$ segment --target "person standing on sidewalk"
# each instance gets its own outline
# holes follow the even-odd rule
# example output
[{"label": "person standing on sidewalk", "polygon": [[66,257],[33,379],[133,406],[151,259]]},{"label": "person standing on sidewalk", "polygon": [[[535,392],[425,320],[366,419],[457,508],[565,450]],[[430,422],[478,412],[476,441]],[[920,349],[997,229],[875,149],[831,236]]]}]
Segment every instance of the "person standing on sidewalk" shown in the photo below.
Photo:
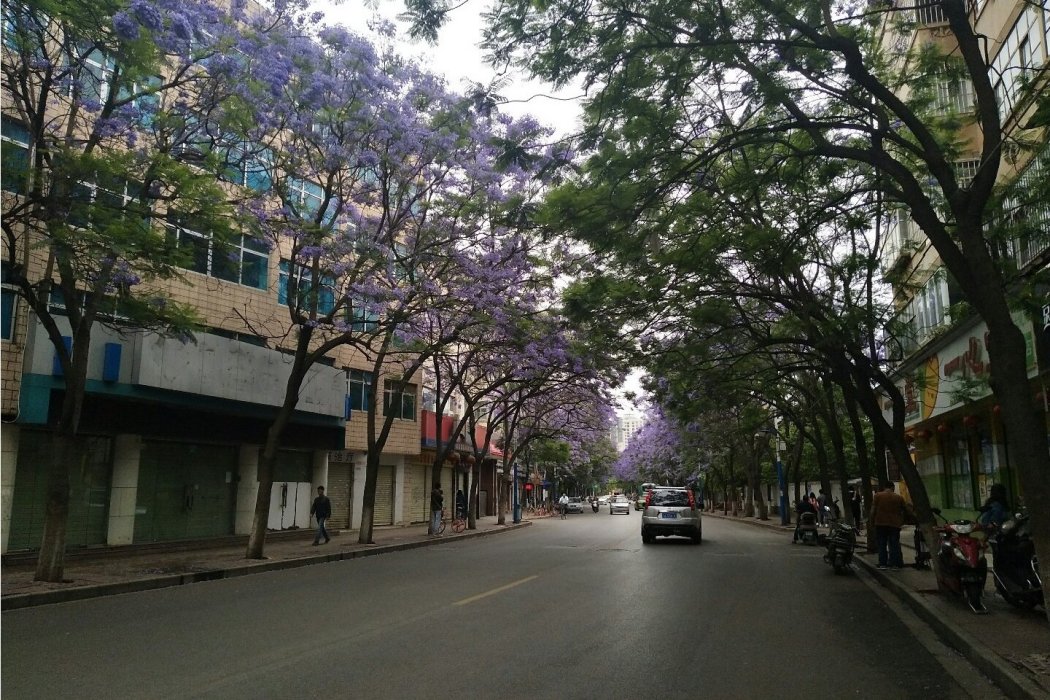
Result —
[{"label": "person standing on sidewalk", "polygon": [[855,485],[850,485],[848,493],[848,503],[850,510],[855,534],[859,535],[861,531],[861,498],[859,490]]},{"label": "person standing on sidewalk", "polygon": [[326,521],[331,515],[331,504],[329,499],[325,494],[325,490],[323,486],[318,486],[317,491],[318,495],[314,500],[309,513],[316,518],[318,529],[313,542],[313,546],[319,545],[322,536],[326,544],[330,541],[330,537],[326,530],[325,525]]},{"label": "person standing on sidewalk", "polygon": [[431,492],[430,499],[430,508],[431,512],[430,527],[430,534],[437,537],[441,522],[441,515],[443,507],[443,494],[440,485],[434,485]]},{"label": "person standing on sidewalk", "polygon": [[893,482],[885,481],[882,490],[874,495],[872,503],[871,516],[875,529],[878,554],[878,568],[884,570],[888,567],[894,571],[898,571],[904,566],[900,542],[900,531],[904,523],[906,506],[903,497],[895,493]]}]

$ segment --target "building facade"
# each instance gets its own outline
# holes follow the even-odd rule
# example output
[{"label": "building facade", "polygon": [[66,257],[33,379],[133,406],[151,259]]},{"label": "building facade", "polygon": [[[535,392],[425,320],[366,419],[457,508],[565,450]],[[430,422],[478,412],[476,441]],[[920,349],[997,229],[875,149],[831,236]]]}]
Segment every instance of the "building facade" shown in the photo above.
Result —
[{"label": "building facade", "polygon": [[[1010,443],[988,384],[987,328],[975,314],[952,318],[953,311],[964,301],[940,259],[921,231],[903,209],[888,215],[887,244],[883,250],[882,271],[895,292],[899,318],[909,331],[895,335],[886,354],[906,403],[906,428],[914,462],[926,486],[932,505],[943,509],[948,517],[971,517],[987,497],[992,483],[1006,484],[1012,503],[1024,502],[1010,457]],[[972,18],[978,33],[988,38],[989,75],[995,88],[1005,134],[1042,145],[1028,151],[1004,151],[999,174],[1000,185],[1016,194],[1007,196],[1000,217],[1023,217],[1037,228],[1034,236],[1003,242],[1003,255],[1017,271],[1018,285],[1045,268],[1050,258],[1050,203],[1014,207],[1023,192],[1050,177],[1050,155],[1045,128],[1033,123],[1035,104],[1031,96],[1047,89],[1050,48],[1050,10],[1046,3],[982,1],[971,4]],[[1046,411],[1046,387],[1050,374],[1050,356],[1047,351],[1050,329],[1050,297],[1039,312],[1016,310],[1012,318],[1027,340],[1028,373],[1033,403]],[[923,44],[933,44],[950,53],[954,40],[938,4],[915,7],[914,23],[905,32],[887,30],[883,45],[903,58]],[[967,81],[946,81],[939,85],[931,108],[940,115],[973,113],[973,90]],[[963,149],[955,165],[962,181],[979,166],[981,134],[972,120],[962,119],[958,139]],[[891,477],[900,477],[891,462]]]}]

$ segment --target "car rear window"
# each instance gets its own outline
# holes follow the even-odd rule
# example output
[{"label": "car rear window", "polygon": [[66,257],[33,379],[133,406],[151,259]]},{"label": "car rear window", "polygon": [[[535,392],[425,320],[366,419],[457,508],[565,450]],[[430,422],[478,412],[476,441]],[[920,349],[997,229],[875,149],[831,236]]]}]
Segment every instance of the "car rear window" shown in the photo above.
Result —
[{"label": "car rear window", "polygon": [[684,507],[689,507],[688,495],[686,490],[679,490],[653,489],[650,504],[657,506]]}]

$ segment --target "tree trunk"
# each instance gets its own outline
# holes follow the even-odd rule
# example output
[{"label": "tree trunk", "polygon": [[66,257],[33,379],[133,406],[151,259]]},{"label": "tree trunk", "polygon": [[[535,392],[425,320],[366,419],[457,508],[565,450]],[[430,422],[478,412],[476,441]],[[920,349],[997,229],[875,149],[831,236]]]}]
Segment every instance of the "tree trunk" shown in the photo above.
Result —
[{"label": "tree trunk", "polygon": [[[1013,439],[1010,445],[1011,465],[1017,472],[1024,498],[1030,512],[1031,533],[1039,561],[1040,575],[1043,581],[1050,581],[1050,511],[1046,506],[1050,501],[1050,453],[1047,449],[1046,423],[1035,406],[1027,374],[1026,349],[1023,335],[1008,316],[1004,318],[985,319],[989,329],[988,353],[991,365],[991,387],[1001,406],[1003,422],[1007,429],[1008,439]],[[1050,620],[1050,607],[1045,611]]]},{"label": "tree trunk", "polygon": [[[49,451],[45,508],[45,522],[33,580],[56,583],[64,581],[64,566],[70,499],[71,475],[77,463],[77,454],[80,446],[79,435],[79,423],[86,389],[87,367],[90,345],[90,332],[85,329],[75,333],[67,364],[63,365],[65,388],[60,417],[53,435],[54,443]],[[60,349],[55,348],[61,358],[66,351],[64,342]]]},{"label": "tree trunk", "polygon": [[77,449],[77,440],[75,436],[55,433],[48,457],[48,476],[43,536],[38,556],[34,580],[58,583],[63,582],[64,572],[64,559],[70,497],[70,474]]},{"label": "tree trunk", "polygon": [[369,451],[366,460],[366,474],[362,504],[362,518],[358,543],[363,544],[373,544],[374,522],[374,507],[379,465],[379,452]]}]

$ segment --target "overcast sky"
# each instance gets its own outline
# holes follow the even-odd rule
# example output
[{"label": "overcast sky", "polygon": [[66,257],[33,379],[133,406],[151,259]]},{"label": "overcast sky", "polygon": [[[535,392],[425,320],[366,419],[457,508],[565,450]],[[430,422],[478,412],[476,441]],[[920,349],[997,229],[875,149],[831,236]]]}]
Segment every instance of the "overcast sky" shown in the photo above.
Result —
[{"label": "overcast sky", "polygon": [[[403,25],[399,25],[405,39],[401,44],[403,54],[420,58],[422,64],[437,74],[444,75],[449,86],[456,91],[466,91],[469,81],[488,85],[495,75],[493,69],[484,64],[482,51],[479,47],[482,30],[481,14],[488,5],[488,0],[469,0],[452,12],[450,21],[442,28],[436,45],[409,41]],[[558,94],[548,85],[526,80],[520,73],[512,74],[512,83],[498,92],[509,100],[500,110],[515,116],[528,112],[540,121],[553,127],[560,136],[574,131],[580,110],[578,100],[573,99],[580,91],[564,91]],[[345,25],[367,35],[369,18],[376,13],[396,23],[396,16],[404,10],[403,0],[316,0],[314,5],[323,12],[331,23]]]}]

